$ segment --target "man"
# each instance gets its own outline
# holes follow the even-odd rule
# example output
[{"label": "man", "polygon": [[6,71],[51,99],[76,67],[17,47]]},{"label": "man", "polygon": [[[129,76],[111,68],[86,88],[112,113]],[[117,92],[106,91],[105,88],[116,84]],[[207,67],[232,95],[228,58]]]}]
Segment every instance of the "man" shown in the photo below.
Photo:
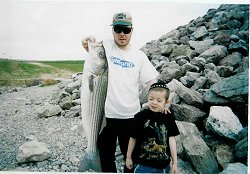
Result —
[{"label": "man", "polygon": [[[139,93],[138,89],[140,84],[145,84],[149,86],[157,81],[158,73],[143,52],[132,47],[130,41],[133,31],[132,18],[130,14],[125,12],[114,14],[113,19],[112,27],[113,39],[105,41],[103,41],[109,68],[107,98],[106,96],[105,109],[106,125],[100,134],[98,140],[98,145],[102,166],[102,172],[111,172],[113,173],[117,172],[115,162],[116,142],[118,138],[121,151],[125,160],[126,158],[127,149],[130,136],[131,123],[134,116],[140,110]],[[88,51],[87,41],[95,42],[95,37],[87,37],[82,42],[83,47]],[[132,170],[127,169],[125,165],[124,172],[132,172]]]}]

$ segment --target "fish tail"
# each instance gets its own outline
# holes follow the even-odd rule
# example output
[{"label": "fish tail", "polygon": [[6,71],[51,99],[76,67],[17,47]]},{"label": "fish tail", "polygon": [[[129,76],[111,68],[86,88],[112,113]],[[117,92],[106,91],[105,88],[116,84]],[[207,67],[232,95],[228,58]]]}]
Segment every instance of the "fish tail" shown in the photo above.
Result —
[{"label": "fish tail", "polygon": [[102,171],[101,164],[100,160],[99,153],[94,154],[90,154],[85,152],[81,160],[80,165],[78,169],[78,172],[85,172],[91,170],[95,171],[96,172],[100,172]]}]

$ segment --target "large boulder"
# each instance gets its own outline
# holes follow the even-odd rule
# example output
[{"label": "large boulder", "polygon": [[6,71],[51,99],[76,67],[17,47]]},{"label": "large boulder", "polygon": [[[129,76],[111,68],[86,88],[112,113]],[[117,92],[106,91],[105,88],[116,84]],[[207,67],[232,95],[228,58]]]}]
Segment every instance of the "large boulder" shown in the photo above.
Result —
[{"label": "large boulder", "polygon": [[216,64],[223,58],[227,55],[227,48],[225,46],[219,45],[214,45],[216,46],[212,46],[207,50],[198,56],[201,57],[205,58],[207,63],[212,63]]},{"label": "large boulder", "polygon": [[203,106],[203,96],[198,92],[192,89],[185,87],[182,83],[175,79],[172,80],[172,81],[167,84],[169,89],[172,91],[176,91],[174,92],[183,99],[187,104],[192,105],[198,108],[204,107]]},{"label": "large boulder", "polygon": [[171,104],[171,107],[174,112],[175,118],[177,120],[182,121],[191,122],[193,123],[202,119],[206,116],[206,113],[199,109],[193,106],[185,104]]},{"label": "large boulder", "polygon": [[225,107],[221,106],[211,106],[210,109],[209,117],[207,118],[206,125],[206,129],[208,132],[212,132],[220,136],[235,140],[236,140],[238,136],[238,132],[243,128],[237,116],[232,112],[231,108],[230,108],[226,106]]},{"label": "large boulder", "polygon": [[183,121],[176,121],[176,123],[180,133],[176,138],[177,152],[178,156],[183,156],[183,148],[182,143],[186,136],[190,135],[199,136],[201,135],[198,129],[195,124]]},{"label": "large boulder", "polygon": [[48,148],[46,144],[41,142],[33,141],[29,142],[27,142],[20,146],[18,152],[17,156],[16,156],[18,163],[33,162],[39,161],[43,161],[49,158],[51,153]]},{"label": "large boulder", "polygon": [[192,135],[188,135],[183,141],[183,148],[186,155],[189,160],[193,165],[195,169],[198,173],[210,174],[219,173],[218,163],[217,162],[213,154],[209,148],[201,137]]},{"label": "large boulder", "polygon": [[197,41],[192,41],[192,40],[187,43],[189,44],[191,48],[194,48],[196,52],[200,54],[205,51],[212,45],[214,44],[214,43],[213,39],[205,39],[207,40]]},{"label": "large boulder", "polygon": [[248,98],[248,71],[245,71],[245,72],[237,74],[233,76],[226,78],[223,79],[217,83],[213,85],[212,85],[208,92],[207,91],[204,95],[204,100],[209,103],[214,104],[218,103],[217,98],[221,98],[225,103],[232,102],[247,102]]}]

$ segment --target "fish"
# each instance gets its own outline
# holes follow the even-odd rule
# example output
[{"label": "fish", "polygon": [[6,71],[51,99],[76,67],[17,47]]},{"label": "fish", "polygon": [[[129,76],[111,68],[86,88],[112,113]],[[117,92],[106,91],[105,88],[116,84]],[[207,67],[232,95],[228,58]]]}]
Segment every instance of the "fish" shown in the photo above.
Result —
[{"label": "fish", "polygon": [[101,172],[101,165],[100,158],[97,146],[97,139],[102,127],[104,120],[104,109],[107,92],[108,80],[108,64],[104,48],[102,42],[94,44],[90,42],[88,42],[89,55],[86,59],[84,63],[84,68],[82,77],[81,96],[81,105],[82,127],[81,131],[87,139],[87,146],[81,159],[80,164],[78,168],[78,172],[93,171],[97,172]]}]

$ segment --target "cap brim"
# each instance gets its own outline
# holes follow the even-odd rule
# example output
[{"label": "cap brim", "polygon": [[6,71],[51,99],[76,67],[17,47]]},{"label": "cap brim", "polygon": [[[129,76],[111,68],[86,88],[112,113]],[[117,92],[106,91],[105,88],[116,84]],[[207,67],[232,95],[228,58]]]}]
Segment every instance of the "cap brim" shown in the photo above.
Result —
[{"label": "cap brim", "polygon": [[116,22],[114,22],[114,23],[110,25],[112,26],[119,25],[132,26],[132,23],[120,21]]}]

